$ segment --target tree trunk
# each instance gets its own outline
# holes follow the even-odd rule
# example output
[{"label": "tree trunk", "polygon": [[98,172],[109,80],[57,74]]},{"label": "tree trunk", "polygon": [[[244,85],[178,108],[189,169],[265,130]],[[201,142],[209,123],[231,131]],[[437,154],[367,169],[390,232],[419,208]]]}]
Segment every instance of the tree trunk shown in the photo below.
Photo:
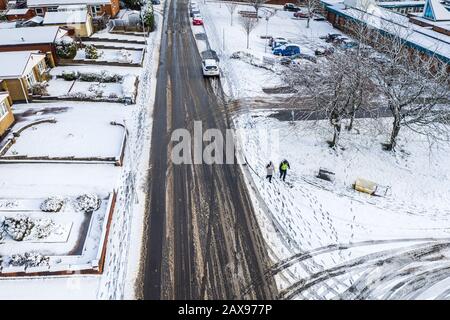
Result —
[{"label": "tree trunk", "polygon": [[307,23],[306,28],[309,28],[310,24],[310,18],[308,13]]},{"label": "tree trunk", "polygon": [[352,130],[355,117],[356,109],[357,108],[353,108],[350,116],[350,122],[348,126],[347,125],[347,130],[350,131]]},{"label": "tree trunk", "polygon": [[393,151],[395,151],[395,148],[397,144],[397,138],[401,127],[400,122],[400,117],[399,113],[395,113],[394,115],[394,119],[391,134],[390,141],[388,146],[388,150]]},{"label": "tree trunk", "polygon": [[333,139],[330,145],[330,147],[336,149],[339,143],[341,129],[341,125],[340,122],[339,122],[334,125],[334,134]]}]

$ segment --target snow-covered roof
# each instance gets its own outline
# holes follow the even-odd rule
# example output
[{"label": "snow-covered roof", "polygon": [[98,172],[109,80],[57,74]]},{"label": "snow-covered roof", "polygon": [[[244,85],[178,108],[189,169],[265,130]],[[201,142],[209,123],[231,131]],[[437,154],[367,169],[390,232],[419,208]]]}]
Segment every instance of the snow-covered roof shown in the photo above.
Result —
[{"label": "snow-covered roof", "polygon": [[384,1],[376,3],[378,4],[378,5],[383,7],[387,7],[405,6],[423,6],[425,3],[425,1],[417,0],[408,0],[400,1],[402,0],[398,0],[396,1]]},{"label": "snow-covered roof", "polygon": [[0,52],[0,78],[6,79],[11,78],[15,78],[22,77],[24,74],[45,57],[45,54],[41,53],[37,51],[16,51],[12,52]]},{"label": "snow-covered roof", "polygon": [[110,4],[110,0],[28,0],[27,3],[28,7],[35,7],[48,6],[69,5],[82,5],[80,4],[89,5]]},{"label": "snow-covered roof", "polygon": [[44,18],[40,16],[35,16],[30,19],[26,21],[29,22],[33,22],[37,24],[41,24],[43,22]]},{"label": "snow-covered roof", "polygon": [[87,5],[85,4],[77,4],[75,5],[62,5],[58,6],[58,11],[64,11],[81,10],[87,10]]},{"label": "snow-covered roof", "polygon": [[381,31],[400,37],[413,46],[430,54],[435,54],[447,63],[450,63],[450,37],[425,27],[410,23],[408,17],[401,15],[384,8],[374,5],[370,1],[353,0],[353,2],[361,1],[358,6],[358,2],[355,7],[348,5],[352,0],[347,0],[343,3],[334,5],[328,8],[334,10],[354,19],[361,21]]},{"label": "snow-covered roof", "polygon": [[41,26],[39,27],[20,28],[8,29],[0,29],[0,46],[7,46],[25,44],[32,44],[53,43],[57,38],[61,37],[67,33],[67,31],[61,29],[57,26]]},{"label": "snow-covered roof", "polygon": [[423,13],[423,17],[430,20],[437,21],[450,21],[450,12],[441,4],[439,0],[426,0],[426,1]]},{"label": "snow-covered roof", "polygon": [[30,9],[28,8],[25,8],[21,9],[9,9],[6,13],[6,15],[23,15],[27,13]]},{"label": "snow-covered roof", "polygon": [[78,11],[46,12],[46,13],[44,17],[44,21],[43,23],[44,25],[55,24],[73,24],[86,23],[86,22],[88,18],[88,14],[86,10],[80,10],[82,11]]}]

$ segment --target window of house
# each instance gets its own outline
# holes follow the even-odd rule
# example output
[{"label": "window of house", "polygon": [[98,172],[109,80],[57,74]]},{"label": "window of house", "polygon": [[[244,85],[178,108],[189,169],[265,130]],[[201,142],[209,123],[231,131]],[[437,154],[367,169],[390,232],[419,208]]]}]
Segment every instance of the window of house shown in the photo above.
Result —
[{"label": "window of house", "polygon": [[35,11],[37,15],[44,15],[44,11],[43,8],[35,8]]},{"label": "window of house", "polygon": [[57,8],[59,7],[48,7],[47,10],[49,12],[57,12]]},{"label": "window of house", "polygon": [[26,80],[29,86],[33,86],[36,82],[36,79],[34,74],[33,71],[30,71],[30,73],[26,75]]},{"label": "window of house", "polygon": [[101,14],[102,8],[101,6],[93,6],[91,7],[92,15],[93,17],[94,15],[94,17]]},{"label": "window of house", "polygon": [[43,74],[46,68],[45,60],[41,60],[37,66],[39,71],[39,74]]},{"label": "window of house", "polygon": [[3,102],[0,102],[0,119],[4,117],[8,112],[8,111],[5,101],[1,101]]}]

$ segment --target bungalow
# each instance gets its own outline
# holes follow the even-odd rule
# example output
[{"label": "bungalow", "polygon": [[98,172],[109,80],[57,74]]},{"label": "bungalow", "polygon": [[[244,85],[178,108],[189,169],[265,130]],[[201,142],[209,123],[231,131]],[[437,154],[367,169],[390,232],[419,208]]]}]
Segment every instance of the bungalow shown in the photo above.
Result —
[{"label": "bungalow", "polygon": [[60,11],[60,7],[57,12],[46,12],[44,18],[43,25],[50,25],[63,27],[68,30],[70,35],[74,35],[78,37],[88,37],[92,35],[93,31],[93,27],[92,18],[85,6],[84,9],[76,10],[70,10]]},{"label": "bungalow", "polygon": [[14,116],[11,110],[11,102],[9,96],[7,92],[0,92],[0,136],[1,138],[14,122]]},{"label": "bungalow", "polygon": [[56,48],[56,42],[67,35],[67,31],[57,26],[43,26],[41,27],[5,29],[0,29],[0,52],[19,51],[31,51],[38,50],[47,54],[51,66],[53,66],[55,61],[57,61]]},{"label": "bungalow", "polygon": [[86,5],[90,13],[94,18],[103,16],[104,15],[111,17],[115,17],[118,13],[120,9],[119,6],[119,0],[27,0],[27,6],[35,11],[36,15],[44,16],[46,12],[56,12],[59,6],[68,5]]},{"label": "bungalow", "polygon": [[11,97],[12,101],[24,101],[28,102],[32,97],[31,87],[36,84],[41,82],[47,80],[47,66],[45,60],[46,55],[37,51],[20,51],[16,52],[0,52],[0,80],[3,80]]},{"label": "bungalow", "polygon": [[21,9],[9,9],[6,13],[5,15],[7,20],[10,21],[24,20],[28,20],[35,16],[35,15],[34,11],[28,8],[25,8]]}]

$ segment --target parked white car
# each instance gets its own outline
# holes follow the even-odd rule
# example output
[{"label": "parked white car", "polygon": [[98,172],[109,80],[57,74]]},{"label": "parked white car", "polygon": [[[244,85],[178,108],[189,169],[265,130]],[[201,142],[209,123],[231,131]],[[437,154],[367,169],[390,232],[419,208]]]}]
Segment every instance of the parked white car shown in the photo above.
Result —
[{"label": "parked white car", "polygon": [[216,60],[212,59],[204,59],[202,62],[203,75],[206,76],[219,76],[220,74],[219,66],[218,65]]}]

